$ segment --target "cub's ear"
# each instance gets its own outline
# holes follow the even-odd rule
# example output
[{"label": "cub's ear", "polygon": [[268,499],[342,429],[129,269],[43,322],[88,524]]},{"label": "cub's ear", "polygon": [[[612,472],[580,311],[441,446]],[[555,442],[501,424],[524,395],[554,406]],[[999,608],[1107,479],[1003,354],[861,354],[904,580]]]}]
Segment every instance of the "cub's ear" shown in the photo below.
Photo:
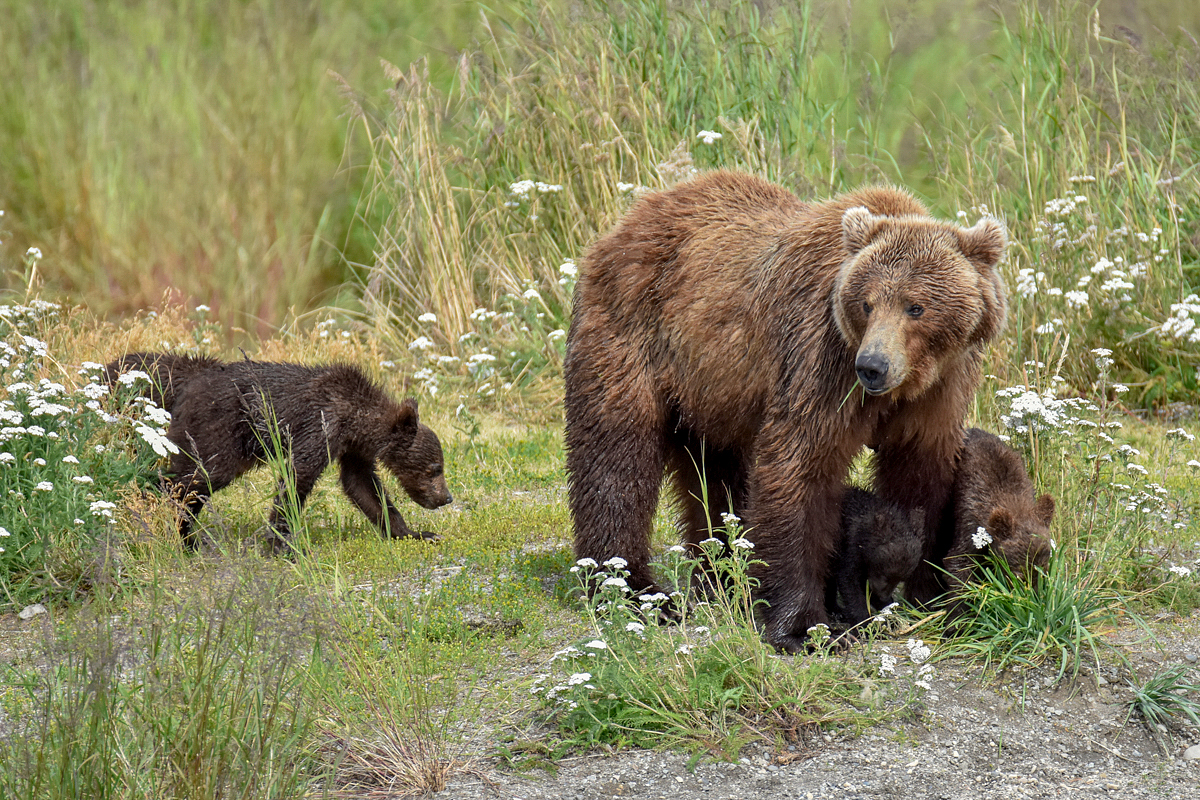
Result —
[{"label": "cub's ear", "polygon": [[998,219],[991,217],[984,217],[971,228],[958,230],[959,247],[964,256],[981,270],[990,270],[996,267],[1004,255],[1007,244],[1007,233],[1004,224]]},{"label": "cub's ear", "polygon": [[856,206],[846,210],[842,218],[843,242],[848,253],[853,254],[858,252],[867,246],[875,236],[880,226],[888,218],[873,214],[868,208],[860,206]]},{"label": "cub's ear", "polygon": [[416,399],[408,398],[403,401],[395,415],[392,426],[394,432],[415,435],[419,422],[418,405]]},{"label": "cub's ear", "polygon": [[1043,494],[1036,501],[1034,512],[1036,517],[1048,527],[1052,520],[1056,507],[1054,498],[1048,494]]},{"label": "cub's ear", "polygon": [[1011,513],[1006,509],[1000,507],[996,507],[991,511],[985,528],[992,537],[993,541],[999,542],[1009,538],[1012,534],[1014,526],[1014,520]]}]

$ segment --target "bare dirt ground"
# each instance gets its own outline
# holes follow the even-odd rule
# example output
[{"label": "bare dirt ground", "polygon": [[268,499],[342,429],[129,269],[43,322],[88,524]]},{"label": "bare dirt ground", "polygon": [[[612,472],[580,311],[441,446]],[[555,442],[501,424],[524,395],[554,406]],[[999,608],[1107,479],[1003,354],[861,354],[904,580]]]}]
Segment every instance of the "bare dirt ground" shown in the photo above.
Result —
[{"label": "bare dirt ground", "polygon": [[[686,753],[632,751],[567,758],[557,763],[557,772],[536,771],[518,776],[494,762],[477,763],[485,778],[456,776],[438,800],[527,800],[632,797],[638,798],[772,800],[783,798],[926,798],[934,800],[1084,797],[1200,799],[1200,759],[1184,760],[1185,750],[1200,743],[1200,729],[1178,723],[1153,735],[1142,719],[1128,716],[1129,674],[1111,667],[1088,669],[1075,680],[1055,681],[1055,670],[1042,669],[987,679],[976,665],[943,659],[922,710],[912,718],[873,728],[860,735],[823,735],[803,748],[750,746],[737,763],[701,763],[690,770]],[[1193,681],[1200,675],[1200,609],[1184,620],[1174,616],[1152,623],[1153,639],[1134,625],[1114,631],[1105,637],[1122,651],[1142,680],[1175,663],[1192,665]]]}]

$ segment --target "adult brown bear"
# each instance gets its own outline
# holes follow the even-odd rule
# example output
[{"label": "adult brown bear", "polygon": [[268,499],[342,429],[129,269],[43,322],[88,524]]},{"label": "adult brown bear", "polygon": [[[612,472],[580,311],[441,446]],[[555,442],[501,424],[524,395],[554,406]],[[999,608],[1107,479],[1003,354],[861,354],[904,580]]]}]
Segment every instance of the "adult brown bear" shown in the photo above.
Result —
[{"label": "adult brown bear", "polygon": [[[578,558],[626,558],[633,589],[654,588],[649,562],[652,521],[665,468],[673,473],[681,509],[681,536],[698,543],[731,507],[742,517],[765,565],[757,569],[765,638],[787,651],[802,648],[808,627],[827,621],[824,587],[839,528],[839,503],[850,462],[865,444],[876,448],[876,491],[884,501],[925,510],[927,557],[950,546],[935,541],[963,436],[963,419],[979,379],[982,346],[1002,330],[1006,301],[996,268],[1007,243],[1002,223],[988,218],[967,229],[931,218],[921,204],[898,188],[868,188],[823,202],[805,202],[787,190],[750,175],[718,171],[641,199],[615,229],[595,243],[582,261],[564,367],[568,490]],[[919,597],[937,581],[925,562],[908,581]]]}]

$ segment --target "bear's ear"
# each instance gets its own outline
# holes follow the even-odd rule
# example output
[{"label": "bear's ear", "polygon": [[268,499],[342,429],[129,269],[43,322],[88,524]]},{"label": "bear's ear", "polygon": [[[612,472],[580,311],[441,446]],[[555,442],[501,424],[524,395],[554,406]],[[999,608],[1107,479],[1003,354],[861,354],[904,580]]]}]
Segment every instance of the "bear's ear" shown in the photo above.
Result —
[{"label": "bear's ear", "polygon": [[995,218],[985,217],[970,229],[959,229],[957,234],[960,250],[981,276],[980,292],[983,305],[981,317],[971,338],[973,342],[986,342],[995,339],[1003,331],[1006,315],[1006,294],[998,271],[996,267],[1003,256],[1008,241],[1004,224]]},{"label": "bear's ear", "polygon": [[857,206],[846,210],[842,218],[843,242],[848,253],[853,254],[858,252],[867,246],[874,237],[880,225],[887,218],[873,214],[868,208]]},{"label": "bear's ear", "polygon": [[990,270],[995,268],[1003,257],[1007,244],[1007,233],[1004,224],[998,219],[991,217],[984,217],[971,228],[958,230],[959,247],[965,257],[982,270]]},{"label": "bear's ear", "polygon": [[1001,507],[996,507],[991,511],[985,528],[992,537],[995,542],[1003,541],[1011,536],[1014,524],[1013,518],[1011,514],[1008,510]]},{"label": "bear's ear", "polygon": [[408,397],[400,406],[393,421],[393,433],[415,435],[419,422],[418,405],[416,400]]},{"label": "bear's ear", "polygon": [[1048,527],[1051,523],[1056,508],[1054,498],[1048,494],[1043,494],[1036,501],[1034,512],[1036,517]]}]

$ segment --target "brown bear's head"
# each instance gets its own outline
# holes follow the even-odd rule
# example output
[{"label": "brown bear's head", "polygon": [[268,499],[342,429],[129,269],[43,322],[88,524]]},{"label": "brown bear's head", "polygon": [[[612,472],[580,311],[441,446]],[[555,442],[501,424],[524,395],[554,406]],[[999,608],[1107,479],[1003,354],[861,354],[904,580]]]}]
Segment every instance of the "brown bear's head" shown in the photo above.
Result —
[{"label": "brown bear's head", "polygon": [[964,352],[999,335],[1005,318],[1005,294],[996,268],[1006,249],[1006,233],[1002,222],[986,217],[969,229],[921,215],[880,216],[861,206],[845,210],[841,221],[846,256],[835,283],[834,316],[842,337],[856,352],[855,369],[866,392],[874,396],[895,392],[899,398],[914,398],[929,389],[939,379],[943,368]]},{"label": "brown bear's head", "polygon": [[391,435],[380,451],[380,461],[394,474],[409,497],[424,508],[435,509],[451,502],[452,498],[445,480],[443,451],[436,433],[419,421],[418,403],[414,398],[407,398],[401,405],[397,412]]},{"label": "brown bear's head", "polygon": [[1033,505],[1032,509],[1027,508],[1019,511],[998,507],[993,510],[989,517],[986,529],[993,540],[992,547],[998,550],[1015,574],[1031,577],[1035,567],[1043,569],[1047,566],[1051,553],[1049,526],[1055,510],[1054,498],[1048,494],[1042,494]]}]

